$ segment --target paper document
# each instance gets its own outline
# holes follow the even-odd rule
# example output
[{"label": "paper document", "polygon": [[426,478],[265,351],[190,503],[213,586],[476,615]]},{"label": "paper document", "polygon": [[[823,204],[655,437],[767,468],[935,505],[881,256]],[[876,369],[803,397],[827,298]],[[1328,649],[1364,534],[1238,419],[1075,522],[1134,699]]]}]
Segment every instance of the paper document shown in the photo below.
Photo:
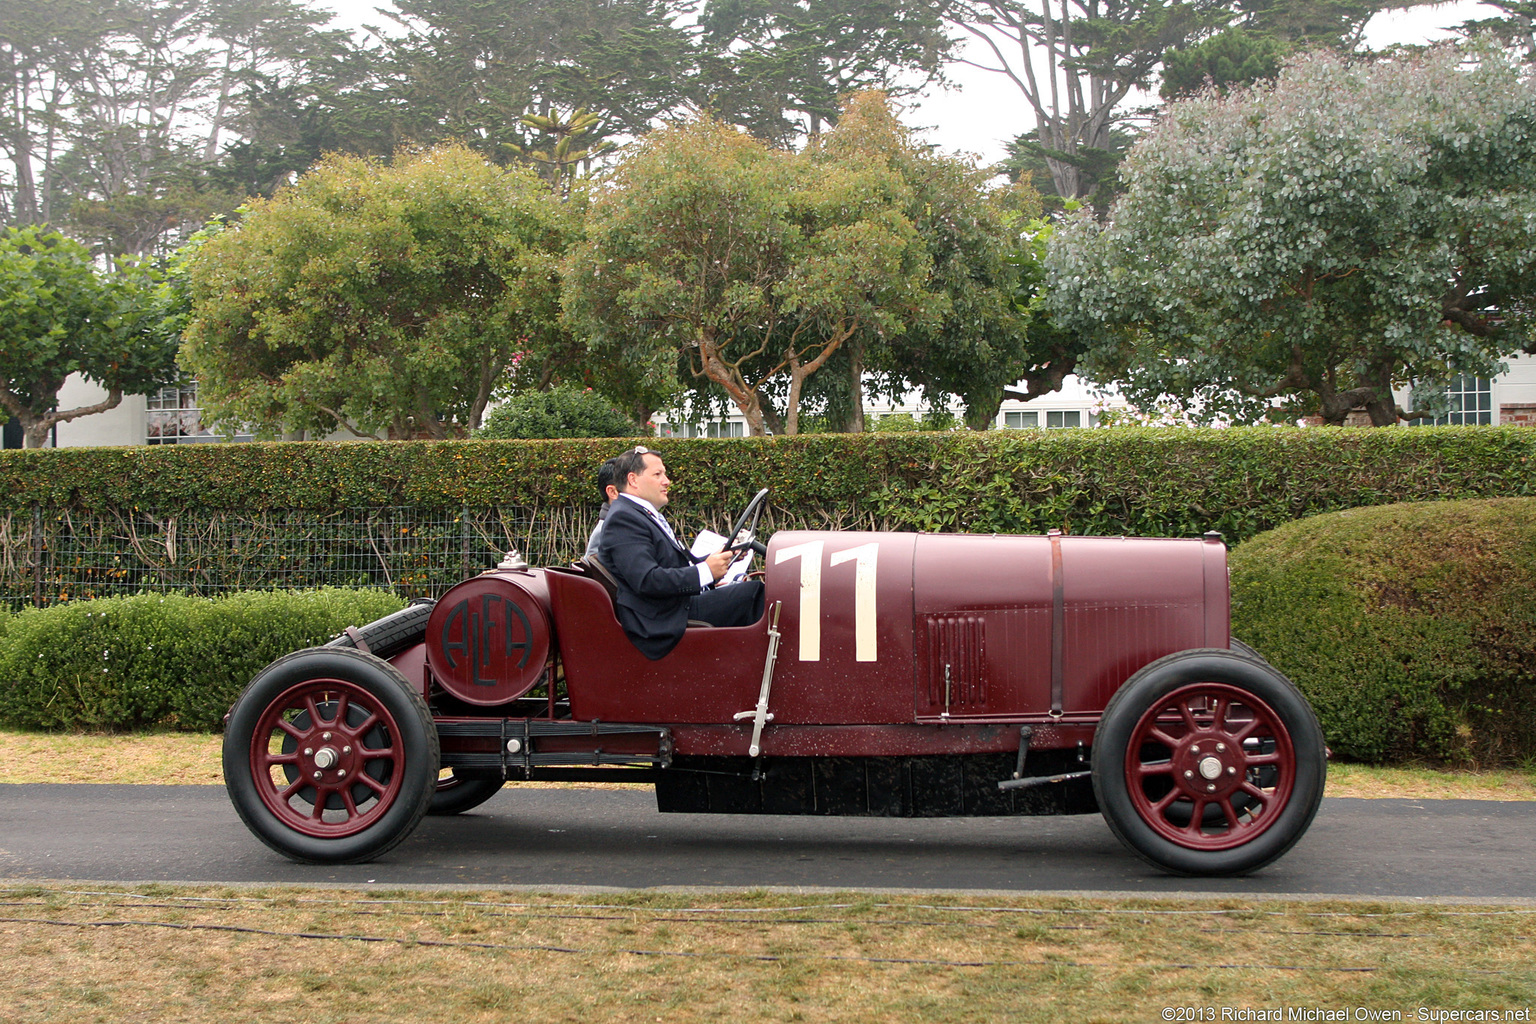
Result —
[{"label": "paper document", "polygon": [[[715,585],[720,586],[739,582],[745,578],[749,570],[753,552],[750,547],[745,547],[738,556],[728,567],[725,574]],[[712,531],[706,530],[700,532],[694,540],[690,550],[695,557],[705,557],[721,549],[725,545],[726,537]],[[744,537],[743,542],[750,541],[751,537]]]}]

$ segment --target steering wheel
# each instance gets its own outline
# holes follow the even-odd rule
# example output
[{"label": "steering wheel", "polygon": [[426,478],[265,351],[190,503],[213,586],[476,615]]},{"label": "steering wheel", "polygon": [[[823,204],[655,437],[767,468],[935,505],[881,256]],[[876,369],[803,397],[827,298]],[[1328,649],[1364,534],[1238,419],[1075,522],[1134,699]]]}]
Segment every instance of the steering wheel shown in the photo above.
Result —
[{"label": "steering wheel", "polygon": [[[725,547],[730,548],[737,548],[744,534],[750,537],[755,534],[769,491],[769,488],[761,488],[749,502],[736,521],[729,534]],[[748,543],[740,546],[749,546],[757,554],[765,556],[767,552],[766,546],[754,539]]]}]

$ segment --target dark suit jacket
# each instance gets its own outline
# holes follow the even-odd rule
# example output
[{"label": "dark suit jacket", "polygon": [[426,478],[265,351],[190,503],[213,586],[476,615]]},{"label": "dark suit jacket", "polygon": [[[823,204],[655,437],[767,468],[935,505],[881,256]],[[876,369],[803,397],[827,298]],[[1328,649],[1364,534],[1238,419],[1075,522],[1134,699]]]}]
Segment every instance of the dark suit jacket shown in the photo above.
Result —
[{"label": "dark suit jacket", "polygon": [[689,619],[689,598],[702,592],[695,560],[672,541],[638,504],[622,495],[612,503],[599,537],[598,557],[618,581],[618,591],[615,601],[617,619],[638,649],[652,660],[662,657],[680,641]]}]

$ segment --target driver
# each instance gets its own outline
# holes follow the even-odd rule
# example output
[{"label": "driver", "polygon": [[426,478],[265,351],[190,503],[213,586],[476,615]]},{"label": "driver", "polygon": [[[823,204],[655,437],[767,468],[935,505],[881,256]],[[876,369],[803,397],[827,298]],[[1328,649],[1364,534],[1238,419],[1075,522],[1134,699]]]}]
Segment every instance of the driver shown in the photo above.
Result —
[{"label": "driver", "polygon": [[667,504],[670,484],[661,456],[640,445],[616,458],[614,479],[619,491],[606,516],[599,539],[597,557],[617,581],[616,616],[631,641],[648,659],[657,660],[672,650],[682,636],[689,620],[699,620],[715,626],[745,626],[756,622],[762,615],[764,600],[763,583],[753,580],[716,587],[736,555],[725,548],[698,559],[681,543],[659,511]]}]

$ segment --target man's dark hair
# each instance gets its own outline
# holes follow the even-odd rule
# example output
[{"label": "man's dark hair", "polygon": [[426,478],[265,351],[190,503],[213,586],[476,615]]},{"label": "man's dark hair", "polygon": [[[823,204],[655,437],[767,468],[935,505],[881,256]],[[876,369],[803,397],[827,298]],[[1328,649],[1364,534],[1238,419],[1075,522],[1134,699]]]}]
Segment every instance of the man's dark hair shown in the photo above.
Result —
[{"label": "man's dark hair", "polygon": [[597,475],[597,484],[600,496],[605,505],[608,501],[606,490],[609,486],[619,487],[620,483],[616,477],[615,467],[617,458],[610,458],[600,465]]},{"label": "man's dark hair", "polygon": [[644,473],[646,466],[644,457],[648,454],[657,454],[642,446],[637,446],[609,460],[614,464],[615,478],[613,482],[621,493],[627,491],[627,483],[630,473],[639,474]]}]

